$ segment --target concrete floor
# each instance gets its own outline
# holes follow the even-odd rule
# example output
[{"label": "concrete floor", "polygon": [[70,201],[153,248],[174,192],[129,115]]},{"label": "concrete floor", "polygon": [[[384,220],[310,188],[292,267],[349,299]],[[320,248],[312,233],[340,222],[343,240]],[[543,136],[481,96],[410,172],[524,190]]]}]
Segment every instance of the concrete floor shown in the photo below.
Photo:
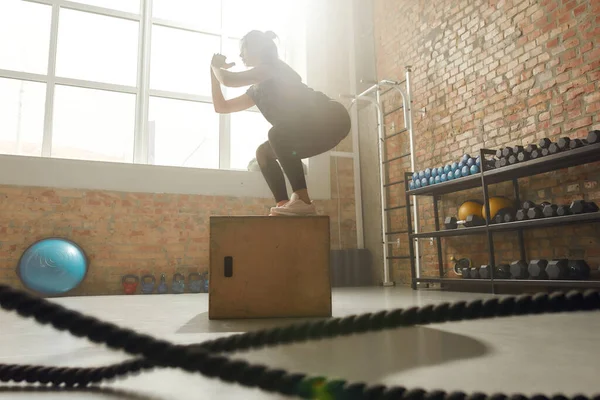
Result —
[{"label": "concrete floor", "polygon": [[[600,370],[599,343],[600,319],[598,313],[577,313],[453,323],[395,330],[287,346],[235,355],[248,360],[300,372],[343,378],[352,381],[434,389],[536,394],[541,393],[550,395],[555,393],[592,395],[599,393],[598,374]],[[179,343],[195,343],[227,334],[286,324],[291,320],[208,321],[208,295],[169,295],[61,298],[54,301],[94,316],[146,333]],[[156,370],[141,375],[101,385],[99,389],[72,392],[43,389],[25,390],[20,386],[0,385],[0,399],[133,399],[138,400],[161,399],[280,399],[259,390],[251,390],[175,370]],[[14,314],[0,311],[0,363],[29,363],[65,366],[98,366],[127,359],[122,354],[20,318]],[[413,291],[403,288],[334,289],[333,298],[334,316],[341,316],[385,309],[488,297],[492,295],[428,291]]]}]

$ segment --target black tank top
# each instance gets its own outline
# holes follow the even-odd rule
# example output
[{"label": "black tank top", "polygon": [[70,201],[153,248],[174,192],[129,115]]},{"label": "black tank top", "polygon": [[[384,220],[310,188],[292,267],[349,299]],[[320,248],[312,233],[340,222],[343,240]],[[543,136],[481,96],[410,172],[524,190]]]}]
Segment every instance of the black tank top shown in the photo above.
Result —
[{"label": "black tank top", "polygon": [[271,64],[274,77],[252,86],[246,92],[253,100],[263,115],[273,126],[298,123],[304,121],[331,99],[321,92],[315,91],[302,82],[301,76],[283,61],[279,60]]}]

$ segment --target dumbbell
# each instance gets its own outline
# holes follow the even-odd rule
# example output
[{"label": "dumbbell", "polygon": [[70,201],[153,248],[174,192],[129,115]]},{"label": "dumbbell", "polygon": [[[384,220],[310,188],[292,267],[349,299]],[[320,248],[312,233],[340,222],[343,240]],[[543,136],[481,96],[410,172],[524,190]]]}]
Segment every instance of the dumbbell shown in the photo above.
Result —
[{"label": "dumbbell", "polygon": [[470,279],[470,268],[468,267],[464,267],[462,268],[461,269],[461,275],[463,279]]},{"label": "dumbbell", "polygon": [[482,218],[476,215],[470,215],[463,221],[459,221],[454,217],[446,217],[444,224],[445,229],[456,229],[460,225],[464,225],[465,227],[469,227],[480,226],[485,225],[486,221]]},{"label": "dumbbell", "polygon": [[549,205],[545,205],[543,209],[543,213],[544,217],[555,217],[559,214],[557,214],[557,210],[558,206],[554,204],[547,204]]},{"label": "dumbbell", "polygon": [[568,137],[562,137],[556,143],[560,151],[568,150],[570,149],[570,145],[571,139]]},{"label": "dumbbell", "polygon": [[543,157],[542,153],[542,149],[537,149],[536,147],[530,154],[530,159],[535,159]]},{"label": "dumbbell", "polygon": [[497,149],[495,154],[497,159],[499,159],[503,158],[502,152],[503,154],[503,149]]},{"label": "dumbbell", "polygon": [[548,148],[549,155],[550,154],[556,154],[562,151],[562,150],[556,142],[552,142]]},{"label": "dumbbell", "polygon": [[544,149],[549,147],[552,142],[549,138],[542,138],[538,143],[539,148]]},{"label": "dumbbell", "polygon": [[528,200],[527,200],[523,202],[522,207],[523,209],[527,210],[536,206],[535,202]]},{"label": "dumbbell", "polygon": [[517,221],[521,221],[528,220],[528,214],[526,209],[518,209],[515,216]]},{"label": "dumbbell", "polygon": [[478,269],[474,267],[471,267],[469,270],[469,275],[471,279],[479,279],[480,277]]},{"label": "dumbbell", "polygon": [[562,216],[571,215],[571,213],[570,206],[563,205],[559,205],[561,206],[558,206],[556,212],[557,216]]},{"label": "dumbbell", "polygon": [[527,161],[531,158],[530,153],[526,152],[519,152],[517,155],[517,161],[519,162],[523,162]]},{"label": "dumbbell", "polygon": [[519,162],[518,158],[518,154],[514,153],[508,157],[508,163],[509,165],[513,165]]},{"label": "dumbbell", "polygon": [[528,278],[529,274],[528,273],[528,266],[526,262],[522,260],[517,260],[519,261],[515,261],[510,264],[510,274],[513,279],[524,279]]},{"label": "dumbbell", "polygon": [[525,152],[529,154],[531,154],[533,151],[538,149],[537,145],[533,144],[530,144],[525,147]]},{"label": "dumbbell", "polygon": [[501,168],[501,159],[496,159],[498,160],[494,160],[494,166],[497,170],[497,168]]},{"label": "dumbbell", "polygon": [[538,260],[530,260],[528,267],[528,272],[531,279],[547,279],[548,277],[546,272],[546,268],[548,264],[548,261],[544,259]]},{"label": "dumbbell", "polygon": [[600,130],[593,130],[588,133],[587,140],[587,144],[593,144],[600,143]]},{"label": "dumbbell", "polygon": [[574,149],[586,146],[588,143],[586,139],[574,139],[570,141],[569,145],[569,149]]},{"label": "dumbbell", "polygon": [[[527,219],[536,219],[543,218],[544,216],[543,210],[546,205],[550,205],[550,203],[548,202],[543,202],[539,205],[534,205],[534,206],[527,209]],[[525,207],[525,202],[524,205]]]},{"label": "dumbbell", "polygon": [[597,212],[599,211],[599,207],[593,202],[587,202],[583,200],[576,200],[571,203],[570,210],[572,214],[579,214],[586,213]]},{"label": "dumbbell", "polygon": [[494,273],[495,278],[500,279],[509,279],[511,275],[510,274],[510,265],[508,264],[500,264],[495,268]]},{"label": "dumbbell", "polygon": [[541,150],[541,156],[544,157],[549,155],[550,153],[548,148],[544,148],[542,149]]},{"label": "dumbbell", "polygon": [[548,264],[546,268],[546,272],[548,276],[548,279],[555,280],[563,279],[567,279],[569,275],[569,267],[567,259],[554,259],[556,260],[551,260]]},{"label": "dumbbell", "polygon": [[511,214],[513,213],[513,209],[509,207],[501,209],[496,213],[496,214],[493,220],[496,223],[512,222],[513,218],[508,216],[509,220],[507,222],[506,217],[506,216]]},{"label": "dumbbell", "polygon": [[589,279],[590,272],[590,268],[585,260],[569,260],[568,262],[569,272],[570,278],[576,280],[585,280]]},{"label": "dumbbell", "polygon": [[481,265],[479,268],[479,277],[482,279],[491,279],[491,266],[489,265]]},{"label": "dumbbell", "polygon": [[504,158],[508,158],[509,156],[513,154],[513,148],[511,147],[507,147],[502,150],[502,155]]}]

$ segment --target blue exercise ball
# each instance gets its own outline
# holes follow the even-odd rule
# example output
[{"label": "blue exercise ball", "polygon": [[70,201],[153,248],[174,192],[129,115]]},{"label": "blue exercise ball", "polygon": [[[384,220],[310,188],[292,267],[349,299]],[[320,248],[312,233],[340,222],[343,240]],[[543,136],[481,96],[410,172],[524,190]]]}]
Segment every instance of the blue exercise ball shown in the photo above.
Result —
[{"label": "blue exercise ball", "polygon": [[447,180],[449,181],[454,179],[454,175],[453,171],[449,171],[446,175],[447,176]]},{"label": "blue exercise ball", "polygon": [[424,171],[420,171],[418,177],[419,175],[419,179],[423,180],[421,179],[425,178],[425,173]]},{"label": "blue exercise ball", "polygon": [[440,176],[441,182],[446,182],[448,178],[447,179],[447,175],[448,174],[444,173]]},{"label": "blue exercise ball", "polygon": [[421,187],[421,183],[420,179],[418,179],[414,182],[415,188],[419,188]]},{"label": "blue exercise ball", "polygon": [[470,168],[471,166],[476,164],[476,160],[472,158],[469,158],[466,163],[466,165]]},{"label": "blue exercise ball", "polygon": [[444,167],[439,167],[438,170],[438,175],[440,176],[445,173]]},{"label": "blue exercise ball", "polygon": [[470,173],[472,174],[476,174],[480,172],[480,170],[478,166],[479,165],[474,165],[470,167]]},{"label": "blue exercise ball", "polygon": [[443,170],[446,174],[451,171],[451,166],[447,164],[448,165],[445,165]]},{"label": "blue exercise ball", "polygon": [[465,177],[469,175],[470,175],[470,167],[468,166],[463,166],[462,171],[461,169],[461,174],[464,178]]},{"label": "blue exercise ball", "polygon": [[414,172],[412,176],[414,182],[415,181],[418,179],[419,179],[419,174],[418,172]]},{"label": "blue exercise ball", "polygon": [[468,154],[464,154],[462,158],[462,160],[465,164],[469,158],[470,158],[472,157]]},{"label": "blue exercise ball", "polygon": [[451,171],[455,171],[458,167],[458,163],[454,162],[453,162],[450,167],[451,169]]},{"label": "blue exercise ball", "polygon": [[423,178],[421,181],[421,187],[425,187],[428,186],[428,180],[427,178]]},{"label": "blue exercise ball", "polygon": [[439,175],[435,177],[435,183],[437,184],[441,183],[441,175],[440,177]]},{"label": "blue exercise ball", "polygon": [[32,245],[22,254],[17,267],[17,273],[24,286],[31,290],[44,295],[59,295],[67,293],[79,285],[85,277],[88,269],[88,260],[83,250],[75,243],[67,239],[55,238],[48,238],[36,242]]},{"label": "blue exercise ball", "polygon": [[424,177],[428,179],[431,177],[431,170],[432,169],[428,168],[424,171]]},{"label": "blue exercise ball", "polygon": [[465,162],[461,161],[458,164],[458,169],[463,170],[461,169],[465,166]]},{"label": "blue exercise ball", "polygon": [[479,166],[481,165],[481,158],[479,155],[476,160],[476,165]]},{"label": "blue exercise ball", "polygon": [[456,169],[454,172],[454,178],[457,179],[461,177],[462,175],[462,174],[460,169]]},{"label": "blue exercise ball", "polygon": [[435,183],[435,179],[434,177],[430,177],[429,180],[429,185],[434,185]]},{"label": "blue exercise ball", "polygon": [[438,172],[437,167],[436,169],[435,167],[431,169],[431,176],[435,178],[438,174]]},{"label": "blue exercise ball", "polygon": [[409,183],[409,189],[412,190],[415,188],[415,185],[413,181],[411,180]]}]

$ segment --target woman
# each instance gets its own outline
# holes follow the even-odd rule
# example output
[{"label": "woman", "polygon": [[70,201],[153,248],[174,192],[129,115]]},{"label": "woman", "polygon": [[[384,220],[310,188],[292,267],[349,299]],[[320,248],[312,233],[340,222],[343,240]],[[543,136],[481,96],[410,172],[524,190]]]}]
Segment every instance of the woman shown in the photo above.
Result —
[{"label": "woman", "polygon": [[[212,94],[215,111],[219,113],[231,113],[245,110],[255,105],[272,126],[268,134],[268,141],[260,145],[256,152],[256,160],[265,179],[275,198],[276,206],[271,208],[271,215],[299,216],[316,214],[316,209],[309,195],[301,160],[329,151],[348,135],[351,126],[349,114],[343,105],[316,91],[303,84],[300,76],[289,66],[279,59],[274,32],[250,31],[241,41],[241,59],[249,69],[242,72],[227,71],[235,64],[226,62],[226,58],[219,54],[214,55],[211,64]],[[224,99],[220,84],[231,87],[251,86],[244,95],[228,100]],[[282,167],[293,189],[292,198],[288,198],[284,175]]]}]

